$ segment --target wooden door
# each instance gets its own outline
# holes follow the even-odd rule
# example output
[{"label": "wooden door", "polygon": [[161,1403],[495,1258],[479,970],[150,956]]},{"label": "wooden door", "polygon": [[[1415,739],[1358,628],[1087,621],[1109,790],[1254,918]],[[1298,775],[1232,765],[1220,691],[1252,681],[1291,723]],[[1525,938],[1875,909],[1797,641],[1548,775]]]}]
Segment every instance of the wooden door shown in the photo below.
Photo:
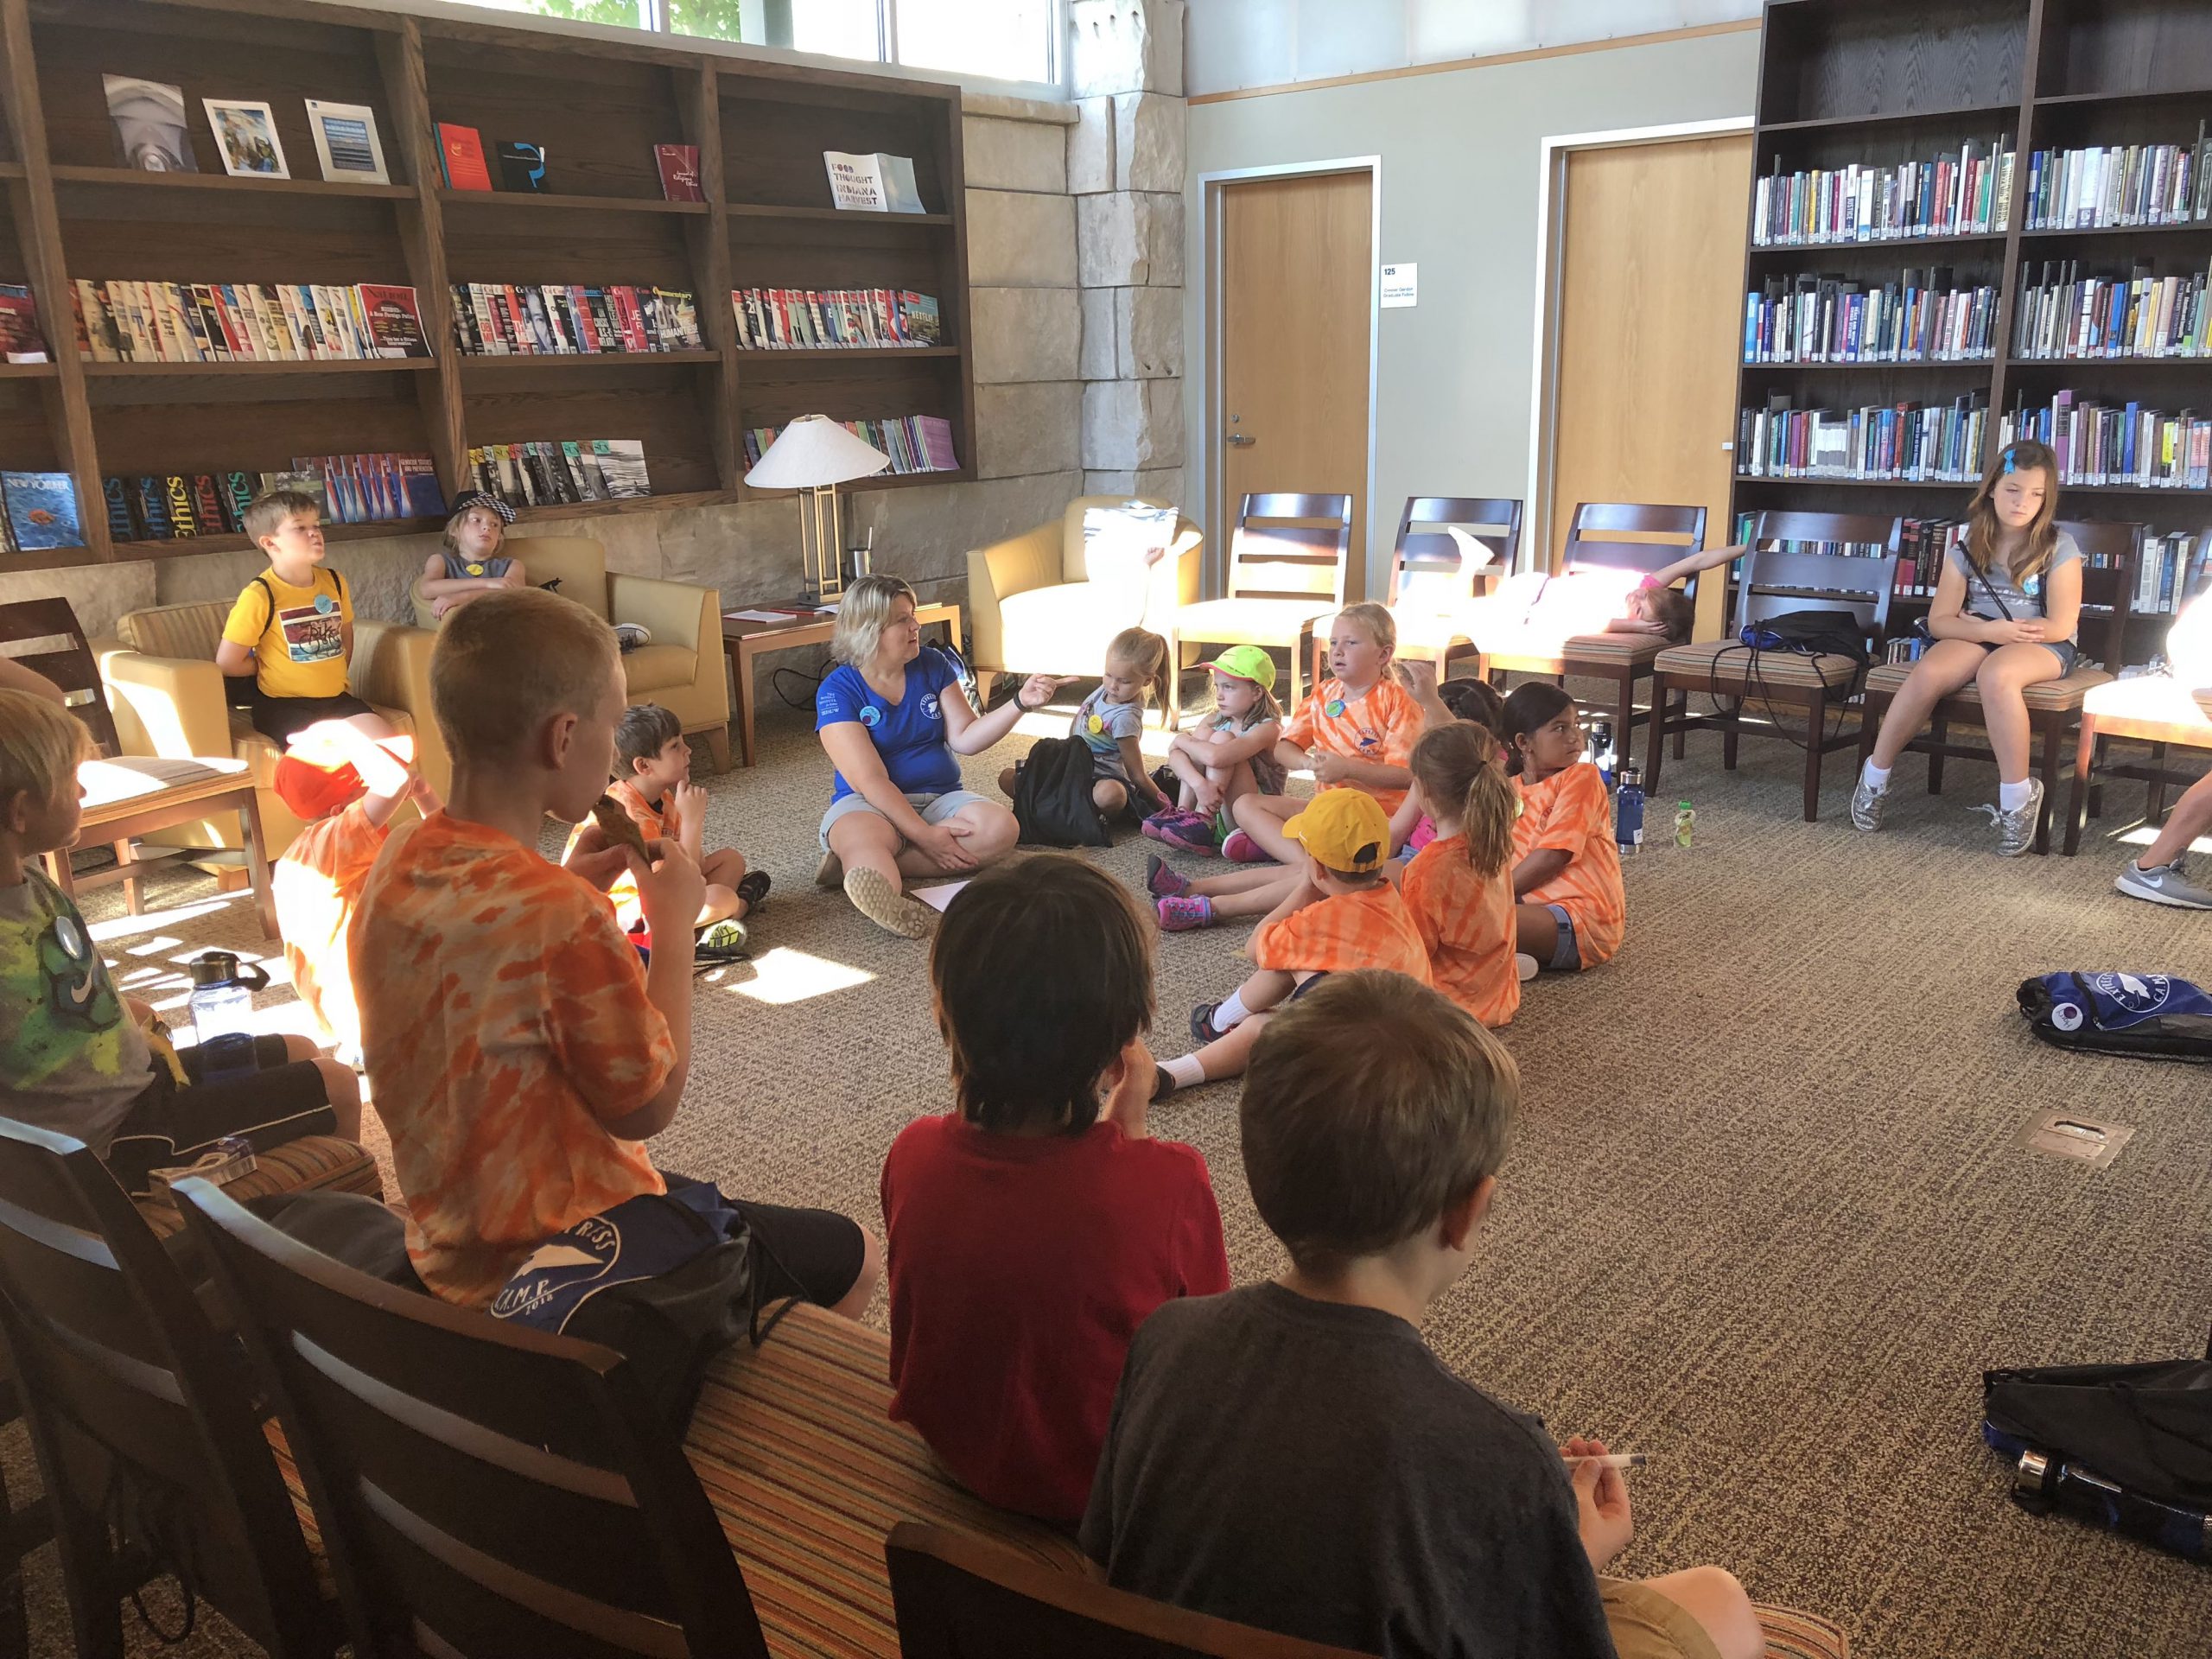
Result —
[{"label": "wooden door", "polygon": [[1222,206],[1223,394],[1215,430],[1208,435],[1213,476],[1222,480],[1220,537],[1225,569],[1228,526],[1243,494],[1258,493],[1345,493],[1354,498],[1347,601],[1365,597],[1371,271],[1371,175],[1363,172],[1250,181],[1224,187]]},{"label": "wooden door", "polygon": [[[1706,505],[1709,545],[1732,537],[1729,509],[1743,306],[1743,252],[1752,143],[1750,133],[1570,151],[1564,192],[1551,466],[1549,566],[1555,569],[1576,504],[1595,500]],[[1698,637],[1712,637],[1720,626],[1723,582],[1701,583]]]}]

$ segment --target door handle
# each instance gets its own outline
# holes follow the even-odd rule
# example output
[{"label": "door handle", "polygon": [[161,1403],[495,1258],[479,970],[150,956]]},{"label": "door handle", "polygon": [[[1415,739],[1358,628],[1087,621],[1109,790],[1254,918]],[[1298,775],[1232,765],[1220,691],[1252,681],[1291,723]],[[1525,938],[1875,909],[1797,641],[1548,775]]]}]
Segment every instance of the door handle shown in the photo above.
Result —
[{"label": "door handle", "polygon": [[1229,445],[1238,447],[1249,447],[1255,442],[1255,439],[1249,435],[1239,433],[1224,434],[1224,440]]}]

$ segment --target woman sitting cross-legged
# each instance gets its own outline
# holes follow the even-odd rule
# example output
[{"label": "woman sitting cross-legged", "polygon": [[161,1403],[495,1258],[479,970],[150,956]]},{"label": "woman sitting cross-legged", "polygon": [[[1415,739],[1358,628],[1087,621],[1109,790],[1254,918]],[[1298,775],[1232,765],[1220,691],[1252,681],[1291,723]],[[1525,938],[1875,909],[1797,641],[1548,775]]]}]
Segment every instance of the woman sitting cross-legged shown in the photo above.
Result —
[{"label": "woman sitting cross-legged", "polygon": [[823,887],[840,884],[860,912],[891,931],[918,938],[933,931],[937,912],[904,892],[906,878],[961,877],[1001,857],[1016,843],[1019,825],[1010,810],[963,787],[957,756],[982,753],[1007,735],[1020,715],[1042,706],[1066,679],[1032,676],[1008,702],[987,715],[974,713],[948,652],[922,649],[914,591],[899,577],[871,575],[856,581],[843,594],[830,651],[838,664],[823,680],[817,696],[817,734],[836,769],[832,799],[818,832],[824,857],[817,879]]}]

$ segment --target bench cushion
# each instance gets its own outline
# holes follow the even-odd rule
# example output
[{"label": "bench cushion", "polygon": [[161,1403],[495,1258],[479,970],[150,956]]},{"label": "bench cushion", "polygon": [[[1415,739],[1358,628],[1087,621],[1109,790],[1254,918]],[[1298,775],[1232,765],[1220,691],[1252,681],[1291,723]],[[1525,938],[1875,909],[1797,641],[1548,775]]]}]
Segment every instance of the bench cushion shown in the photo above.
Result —
[{"label": "bench cushion", "polygon": [[[256,1154],[256,1169],[224,1186],[226,1195],[241,1202],[280,1192],[318,1190],[357,1192],[382,1200],[384,1194],[378,1167],[373,1157],[358,1145],[334,1135],[305,1136]],[[156,1236],[168,1239],[181,1231],[183,1221],[173,1200],[165,1192],[135,1198],[134,1205]]]},{"label": "bench cushion", "polygon": [[1806,655],[1782,651],[1753,652],[1737,639],[1697,643],[1662,650],[1656,659],[1655,671],[1666,675],[1676,687],[1698,691],[1713,686],[1808,690],[1822,688],[1834,693],[1850,689],[1860,670],[1854,659],[1841,654]]},{"label": "bench cushion", "polygon": [[[2069,676],[2030,685],[2023,690],[2025,704],[2031,710],[2063,712],[2080,709],[2089,691],[2113,680],[2113,676],[2099,667],[2080,667]],[[1869,671],[1866,686],[1870,694],[1893,696],[1909,676],[1913,664],[1882,664]],[[1946,703],[1980,706],[1979,684],[1971,681],[1945,698]]]}]

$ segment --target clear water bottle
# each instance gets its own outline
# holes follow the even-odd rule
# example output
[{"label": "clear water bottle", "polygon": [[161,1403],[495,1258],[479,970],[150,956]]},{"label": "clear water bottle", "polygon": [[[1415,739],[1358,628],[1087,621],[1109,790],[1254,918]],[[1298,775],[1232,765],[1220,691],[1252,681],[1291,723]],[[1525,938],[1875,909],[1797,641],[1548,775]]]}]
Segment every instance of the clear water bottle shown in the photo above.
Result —
[{"label": "clear water bottle", "polygon": [[1592,722],[1586,756],[1599,769],[1608,791],[1613,787],[1618,762],[1611,725],[1609,721],[1599,720]]},{"label": "clear water bottle", "polygon": [[1678,800],[1674,819],[1675,842],[1678,849],[1688,849],[1692,846],[1695,813],[1689,800]]},{"label": "clear water bottle", "polygon": [[252,995],[270,984],[266,972],[257,964],[244,964],[234,954],[210,950],[188,963],[193,988],[188,999],[204,1081],[217,1081],[253,1071]]},{"label": "clear water bottle", "polygon": [[1637,769],[1632,764],[1620,768],[1620,781],[1616,798],[1616,839],[1621,854],[1638,853],[1643,846],[1646,799]]}]

